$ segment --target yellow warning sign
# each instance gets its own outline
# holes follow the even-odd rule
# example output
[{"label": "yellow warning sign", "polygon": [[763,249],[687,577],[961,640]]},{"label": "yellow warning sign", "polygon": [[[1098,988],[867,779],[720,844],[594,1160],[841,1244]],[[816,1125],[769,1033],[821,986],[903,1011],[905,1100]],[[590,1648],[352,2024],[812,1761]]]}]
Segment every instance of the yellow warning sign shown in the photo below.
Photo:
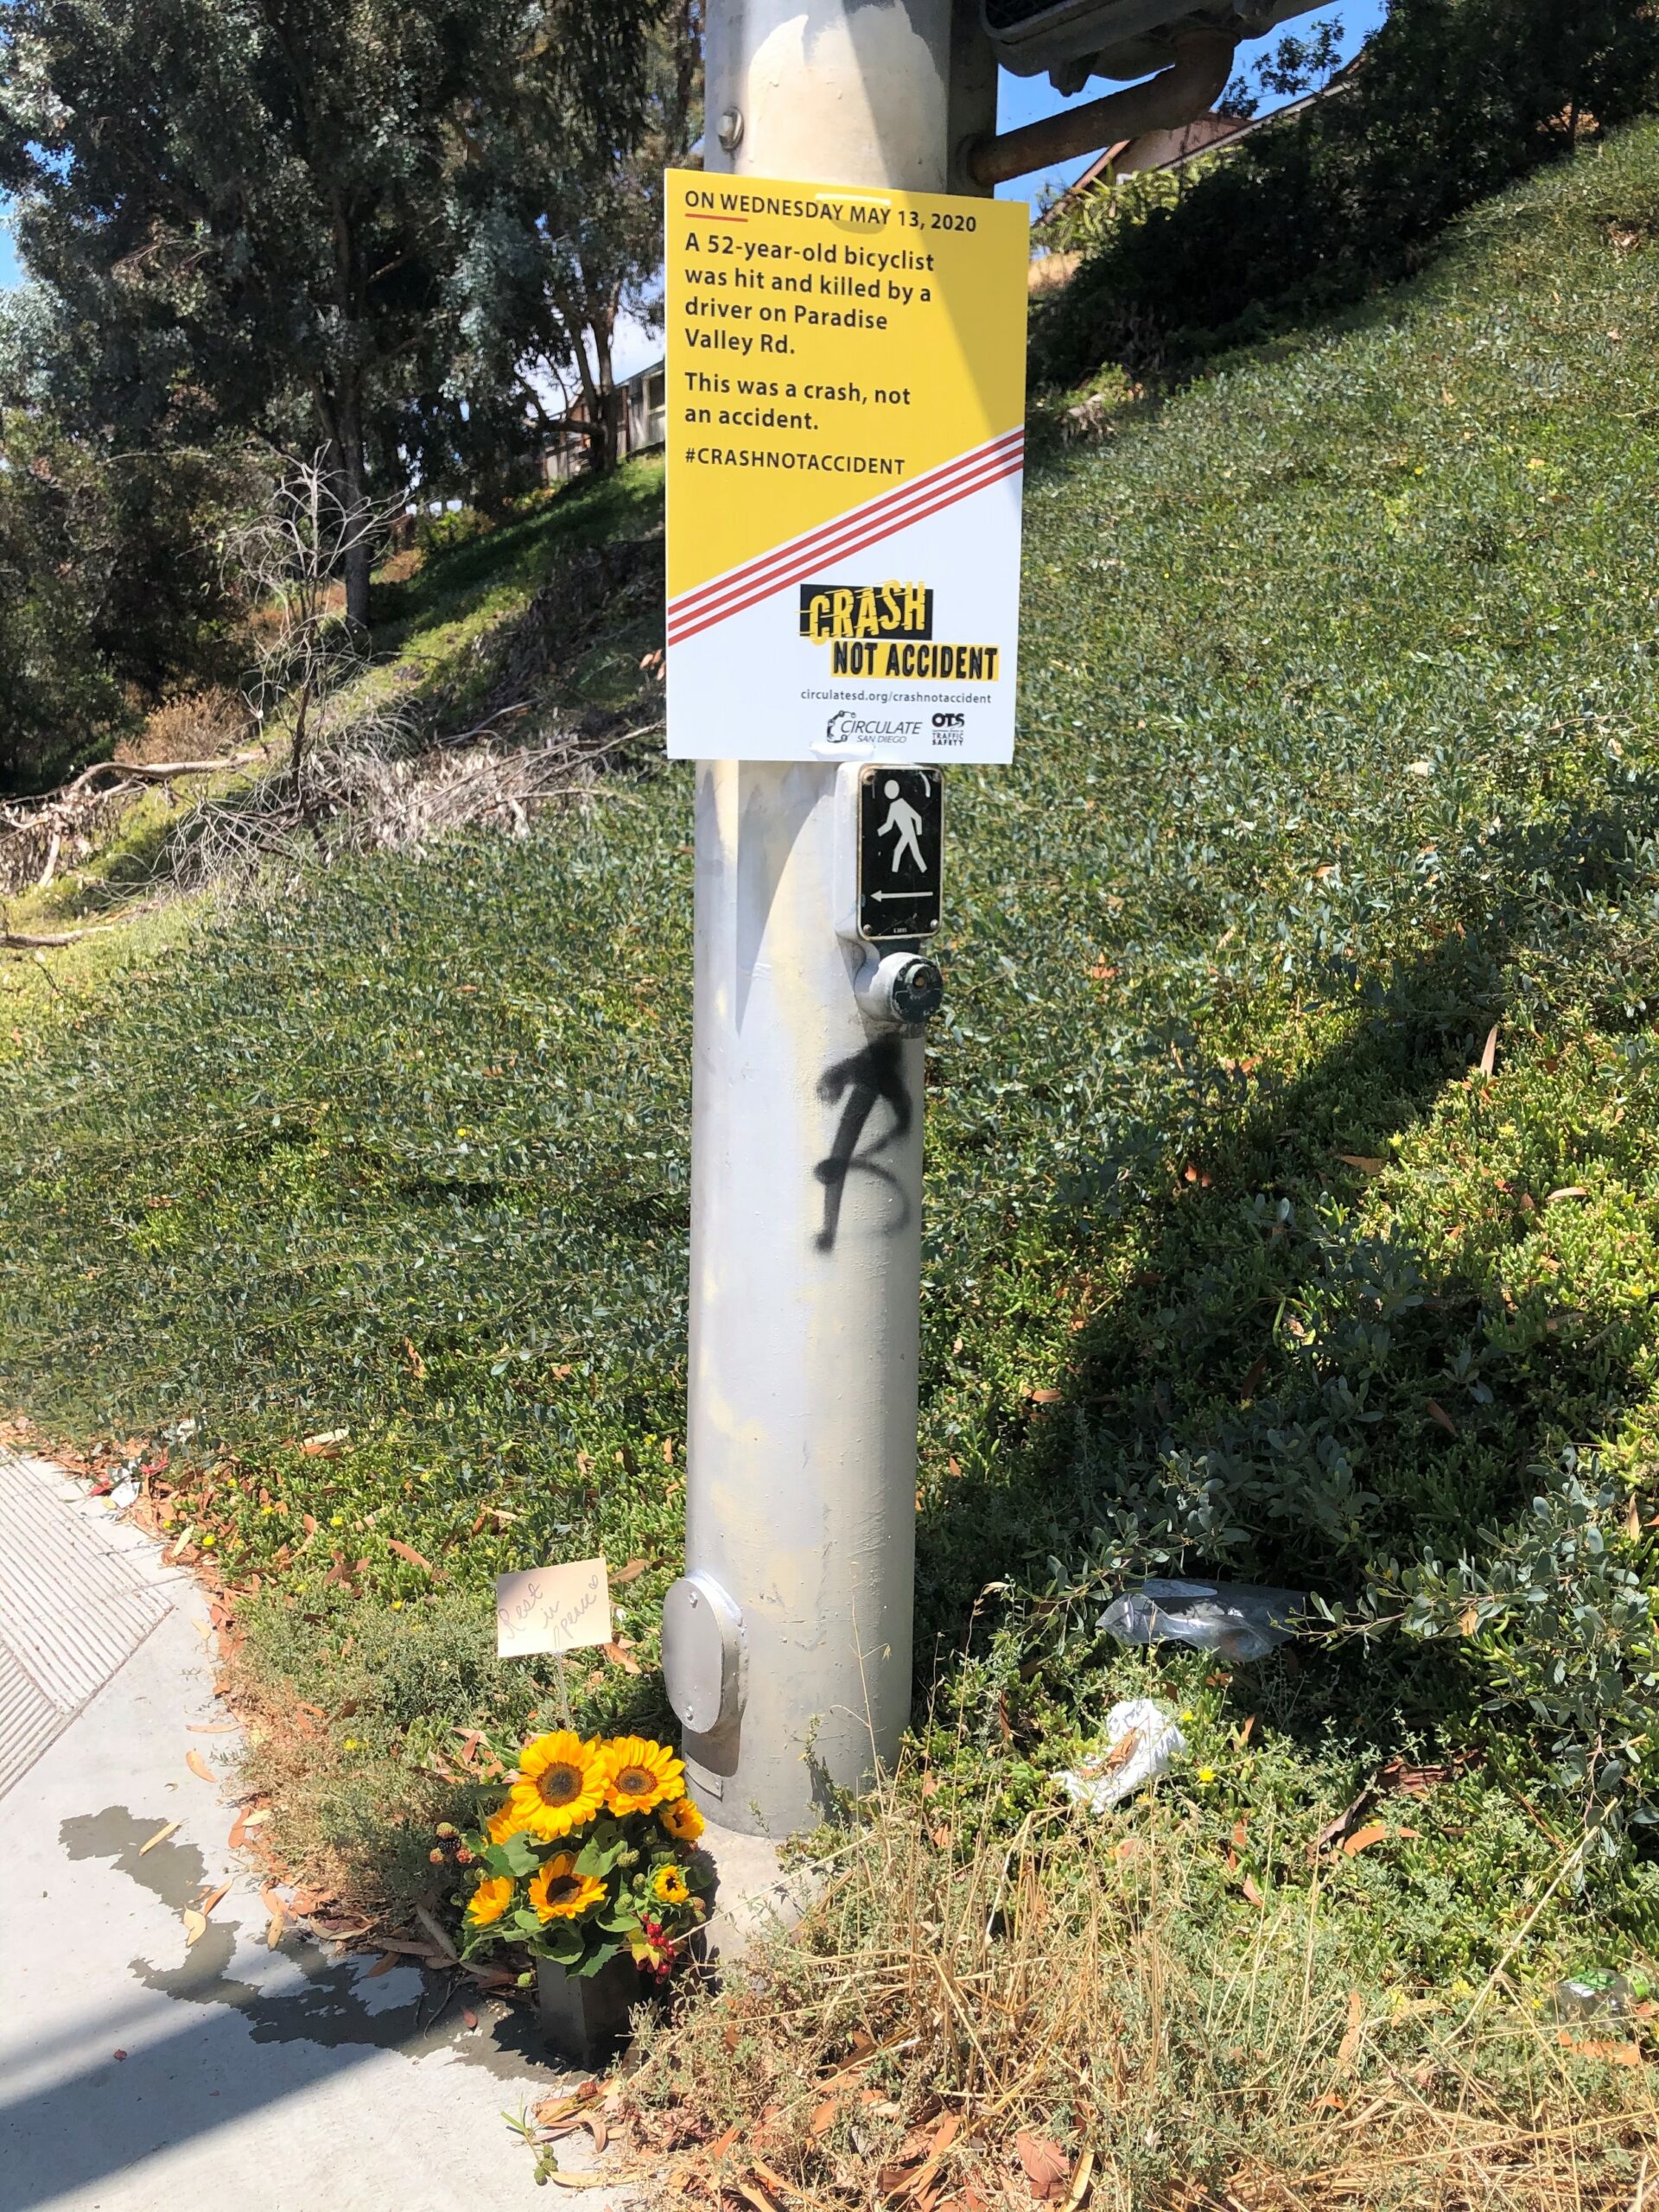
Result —
[{"label": "yellow warning sign", "polygon": [[669,750],[692,757],[1007,760],[1011,757],[1016,664],[1028,215],[1023,203],[671,171],[666,181]]}]

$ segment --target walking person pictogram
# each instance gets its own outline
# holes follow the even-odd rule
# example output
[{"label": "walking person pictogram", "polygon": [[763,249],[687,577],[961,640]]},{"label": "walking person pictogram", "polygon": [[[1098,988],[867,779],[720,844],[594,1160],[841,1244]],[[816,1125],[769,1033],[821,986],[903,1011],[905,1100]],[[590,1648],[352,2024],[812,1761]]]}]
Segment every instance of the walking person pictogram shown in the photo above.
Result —
[{"label": "walking person pictogram", "polygon": [[923,825],[923,817],[902,796],[899,780],[889,778],[883,786],[884,796],[892,802],[887,815],[878,829],[877,837],[884,837],[891,831],[898,831],[890,866],[895,873],[907,849],[918,870],[926,874],[926,863],[917,836]]}]

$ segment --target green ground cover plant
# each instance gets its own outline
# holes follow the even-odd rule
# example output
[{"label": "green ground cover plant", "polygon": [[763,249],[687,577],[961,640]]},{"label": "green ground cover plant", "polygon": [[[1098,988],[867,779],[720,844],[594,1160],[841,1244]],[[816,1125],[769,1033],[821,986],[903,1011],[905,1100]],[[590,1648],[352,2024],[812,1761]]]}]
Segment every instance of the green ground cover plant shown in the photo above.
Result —
[{"label": "green ground cover plant", "polygon": [[[926,1847],[991,1884],[1028,1880],[1075,1934],[1081,1897],[1120,1916],[1090,1955],[1118,1988],[1129,1928],[1158,1929],[1189,2024],[1141,2070],[1208,2109],[1219,2062],[1198,2033],[1246,1990],[1279,2022],[1217,2043],[1299,2085],[1256,2146],[1274,2171],[1319,2156],[1311,2071],[1333,2069],[1356,1994],[1375,2068],[1408,2101],[1544,2131],[1557,2179],[1599,2114],[1606,2190],[1636,2190],[1642,2021],[1558,2044],[1548,1993],[1571,1969],[1642,1969],[1656,1938],[1654,1551],[1659,1223],[1653,1001],[1659,981],[1658,128],[1643,124],[1479,208],[1409,289],[1224,363],[1179,397],[1125,408],[1095,447],[1046,460],[1028,486],[1023,734],[1014,770],[951,775],[946,1014],[930,1043],[919,1585],[918,1767],[851,1842],[850,1899],[779,1975],[853,1974],[884,2035],[914,1993],[887,1973],[899,1938],[861,1851]],[[459,1728],[550,1726],[550,1676],[493,1660],[488,1578],[563,1553],[629,1561],[616,1657],[569,1681],[587,1732],[657,1728],[654,1608],[678,1560],[682,1479],[690,889],[689,778],[666,766],[636,772],[532,835],[347,863],[226,913],[116,991],[90,976],[0,1070],[0,1390],[49,1430],[162,1439],[180,1555],[220,1559],[273,1725],[264,1773],[283,1782],[286,1839],[346,1888],[417,1897]],[[1058,1818],[1050,1781],[1119,1698],[1151,1689],[1178,1705],[1192,1751],[1148,1851],[1179,1856],[1179,1925],[1137,1905],[1119,1835]],[[1330,1609],[1326,1630],[1252,1670],[1120,1651],[1094,1630],[1103,1594],[1135,1573],[1188,1567],[1291,1584]],[[1123,2201],[1241,2170],[1260,2099],[1230,2058],[1225,2121],[1198,2140],[1088,2078],[995,2069],[995,2094],[1096,2148]],[[765,2069],[710,2071],[664,2056],[652,2110],[750,2110]],[[1319,1837],[1369,1789],[1383,1832],[1352,1855]],[[808,2126],[791,2155],[812,2187],[849,2187]],[[1511,2065],[1474,2033],[1499,2017],[1529,2040]],[[297,1694],[321,1716],[297,1748],[275,1726]],[[489,590],[491,535],[449,554]]]}]

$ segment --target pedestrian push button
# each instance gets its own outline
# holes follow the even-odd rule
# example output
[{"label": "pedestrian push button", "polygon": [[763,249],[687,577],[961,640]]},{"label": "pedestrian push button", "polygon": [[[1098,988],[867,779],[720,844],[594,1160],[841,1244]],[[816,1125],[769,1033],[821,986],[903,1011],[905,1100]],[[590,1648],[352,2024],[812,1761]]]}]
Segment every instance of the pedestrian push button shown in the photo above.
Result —
[{"label": "pedestrian push button", "polygon": [[855,987],[860,1007],[867,1017],[885,1027],[897,1027],[913,1032],[939,1010],[944,997],[944,980],[939,966],[927,957],[894,950],[874,963],[858,976]]}]

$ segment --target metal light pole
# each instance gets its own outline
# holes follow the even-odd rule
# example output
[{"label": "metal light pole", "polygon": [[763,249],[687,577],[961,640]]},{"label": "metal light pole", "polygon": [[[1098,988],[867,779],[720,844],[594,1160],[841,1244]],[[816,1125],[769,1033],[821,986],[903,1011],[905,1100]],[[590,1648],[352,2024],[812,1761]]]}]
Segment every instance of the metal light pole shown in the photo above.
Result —
[{"label": "metal light pole", "polygon": [[[664,1606],[664,1665],[692,1784],[721,1826],[781,1835],[811,1823],[895,1751],[908,1716],[911,1689],[924,1063],[919,1025],[899,1026],[887,980],[873,998],[868,957],[836,932],[853,796],[844,766],[703,761],[696,766],[695,1003],[687,1568]],[[974,191],[950,154],[993,124],[996,70],[967,0],[710,0],[707,38],[708,169],[837,185]],[[741,675],[733,671],[731,715],[745,714]]]}]

